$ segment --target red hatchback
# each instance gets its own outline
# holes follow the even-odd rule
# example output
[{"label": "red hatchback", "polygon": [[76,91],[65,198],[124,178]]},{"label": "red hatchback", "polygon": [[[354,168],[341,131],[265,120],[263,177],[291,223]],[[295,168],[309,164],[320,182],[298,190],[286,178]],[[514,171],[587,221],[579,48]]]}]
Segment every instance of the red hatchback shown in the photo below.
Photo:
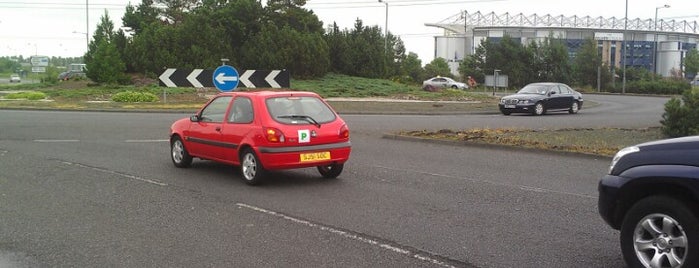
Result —
[{"label": "red hatchback", "polygon": [[214,97],[196,114],[189,118],[181,119],[172,124],[170,133],[171,157],[175,167],[189,167],[194,157],[240,166],[241,172],[247,184],[259,184],[266,170],[316,167],[324,178],[337,178],[342,171],[344,163],[349,159],[351,148],[348,126],[331,107],[316,93],[295,91],[257,91],[255,92],[241,92],[221,93]]}]

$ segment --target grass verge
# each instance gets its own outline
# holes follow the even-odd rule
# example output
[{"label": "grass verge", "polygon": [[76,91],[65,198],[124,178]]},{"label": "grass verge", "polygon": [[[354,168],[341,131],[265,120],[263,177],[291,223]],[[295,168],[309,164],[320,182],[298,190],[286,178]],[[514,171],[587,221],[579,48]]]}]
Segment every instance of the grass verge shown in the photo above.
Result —
[{"label": "grass verge", "polygon": [[659,128],[628,129],[624,128],[568,128],[564,129],[542,130],[520,129],[483,129],[453,130],[445,129],[433,132],[424,130],[414,131],[401,131],[397,135],[446,141],[485,144],[494,144],[524,148],[576,153],[601,156],[611,157],[619,150],[625,147],[645,142],[664,138]]}]

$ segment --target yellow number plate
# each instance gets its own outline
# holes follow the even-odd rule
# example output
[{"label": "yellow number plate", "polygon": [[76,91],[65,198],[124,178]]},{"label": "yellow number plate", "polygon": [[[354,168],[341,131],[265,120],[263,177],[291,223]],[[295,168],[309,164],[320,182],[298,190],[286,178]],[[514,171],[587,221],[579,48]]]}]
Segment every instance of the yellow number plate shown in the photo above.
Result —
[{"label": "yellow number plate", "polygon": [[325,160],[329,160],[330,158],[330,152],[324,152],[308,153],[300,154],[300,162],[308,162]]}]

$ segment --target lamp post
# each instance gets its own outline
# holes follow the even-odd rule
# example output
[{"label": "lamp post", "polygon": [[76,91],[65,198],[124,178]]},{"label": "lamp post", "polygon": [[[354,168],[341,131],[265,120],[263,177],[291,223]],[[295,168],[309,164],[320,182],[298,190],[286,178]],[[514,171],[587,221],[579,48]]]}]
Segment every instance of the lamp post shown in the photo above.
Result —
[{"label": "lamp post", "polygon": [[496,91],[498,79],[498,75],[501,70],[498,69],[494,69],[493,80],[493,91],[492,95],[494,96],[496,95]]},{"label": "lamp post", "polygon": [[86,30],[85,34],[86,40],[86,55],[89,50],[89,8],[88,1],[90,0],[86,0]]},{"label": "lamp post", "polygon": [[388,42],[387,44],[388,32],[388,2],[387,2],[383,0],[378,0],[379,3],[384,3],[385,5],[385,27],[384,46],[384,56],[385,56],[387,52]]},{"label": "lamp post", "polygon": [[623,71],[622,86],[622,94],[625,94],[626,84],[626,59],[627,55],[626,54],[627,50],[626,45],[628,17],[628,0],[626,0],[625,3],[625,8],[624,27],[622,45],[623,45],[622,50],[622,67]]},{"label": "lamp post", "polygon": [[655,75],[657,74],[657,55],[658,51],[657,46],[658,46],[657,33],[657,24],[658,10],[664,8],[668,8],[671,6],[666,4],[665,5],[658,7],[655,8],[654,29],[654,37],[653,52],[652,59],[653,75],[654,73],[653,79],[655,79]]}]

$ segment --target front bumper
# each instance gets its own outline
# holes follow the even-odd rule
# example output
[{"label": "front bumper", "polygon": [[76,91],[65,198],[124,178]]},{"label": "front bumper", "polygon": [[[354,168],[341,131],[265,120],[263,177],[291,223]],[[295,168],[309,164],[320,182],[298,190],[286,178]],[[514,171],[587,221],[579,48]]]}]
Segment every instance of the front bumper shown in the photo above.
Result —
[{"label": "front bumper", "polygon": [[499,108],[501,112],[520,113],[532,113],[532,111],[534,111],[535,104],[533,103],[531,104],[499,104]]},{"label": "front bumper", "polygon": [[621,195],[620,197],[621,187],[630,179],[622,177],[610,175],[606,175],[600,179],[598,187],[598,211],[602,219],[611,227],[618,230],[621,224],[621,215],[619,209],[621,202]]}]

